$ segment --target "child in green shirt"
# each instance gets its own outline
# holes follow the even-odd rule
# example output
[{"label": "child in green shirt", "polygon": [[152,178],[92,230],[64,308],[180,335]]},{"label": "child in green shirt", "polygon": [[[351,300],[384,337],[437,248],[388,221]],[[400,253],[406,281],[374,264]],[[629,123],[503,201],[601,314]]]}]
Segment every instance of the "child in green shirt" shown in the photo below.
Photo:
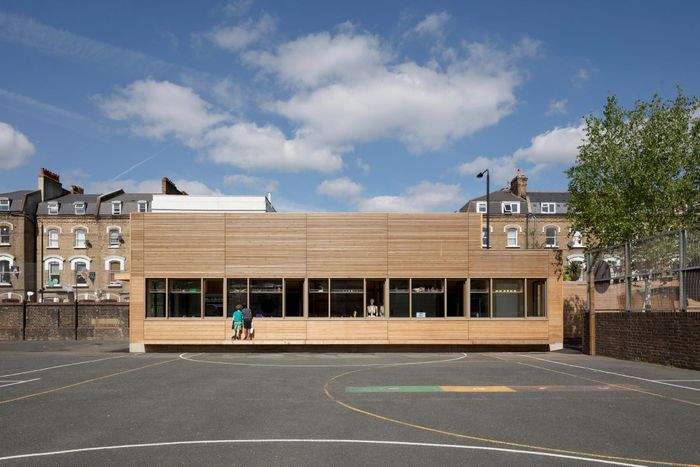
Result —
[{"label": "child in green shirt", "polygon": [[241,336],[243,320],[242,305],[236,305],[236,309],[233,314],[232,328],[234,332],[232,338],[232,339],[236,340],[240,340]]}]

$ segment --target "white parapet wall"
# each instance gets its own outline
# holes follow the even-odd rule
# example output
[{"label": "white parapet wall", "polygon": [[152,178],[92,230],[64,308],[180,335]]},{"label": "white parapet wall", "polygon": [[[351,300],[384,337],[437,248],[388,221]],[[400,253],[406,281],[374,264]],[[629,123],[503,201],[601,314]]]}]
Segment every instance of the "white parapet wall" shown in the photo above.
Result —
[{"label": "white parapet wall", "polygon": [[152,208],[152,212],[184,213],[191,212],[275,212],[267,196],[201,196],[179,195],[153,195]]}]

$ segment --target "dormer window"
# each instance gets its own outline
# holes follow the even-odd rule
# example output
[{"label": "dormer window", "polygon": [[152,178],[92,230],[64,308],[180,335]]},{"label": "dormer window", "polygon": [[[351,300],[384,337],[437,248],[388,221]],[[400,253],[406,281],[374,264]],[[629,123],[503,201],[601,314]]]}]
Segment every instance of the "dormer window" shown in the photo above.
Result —
[{"label": "dormer window", "polygon": [[139,213],[143,213],[147,212],[148,206],[148,202],[143,200],[137,202],[138,211]]},{"label": "dormer window", "polygon": [[120,201],[113,201],[112,204],[112,215],[121,215],[122,211],[122,202]]},{"label": "dormer window", "polygon": [[487,203],[484,201],[480,201],[476,202],[476,212],[479,213],[486,213],[487,211]]},{"label": "dormer window", "polygon": [[51,215],[58,215],[59,211],[59,203],[55,202],[52,202],[48,203],[48,214]]},{"label": "dormer window", "polygon": [[84,202],[78,202],[74,203],[75,214],[78,215],[85,215],[86,210],[86,206]]},{"label": "dormer window", "polygon": [[541,203],[541,213],[544,214],[555,214],[556,212],[556,203]]},{"label": "dormer window", "polygon": [[507,214],[516,214],[520,212],[520,203],[518,202],[503,202],[502,205],[502,213]]},{"label": "dormer window", "polygon": [[6,198],[0,198],[0,212],[8,212],[10,207],[10,199]]}]

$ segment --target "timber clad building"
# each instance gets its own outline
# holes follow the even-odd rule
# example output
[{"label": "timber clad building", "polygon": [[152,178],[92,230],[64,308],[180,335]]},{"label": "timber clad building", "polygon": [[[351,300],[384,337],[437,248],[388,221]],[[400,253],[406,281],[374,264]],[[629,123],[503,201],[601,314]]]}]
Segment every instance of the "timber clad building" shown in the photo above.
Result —
[{"label": "timber clad building", "polygon": [[233,344],[229,317],[237,304],[249,304],[254,313],[255,344],[363,344],[534,345],[561,348],[562,339],[562,288],[560,263],[552,250],[497,251],[481,248],[482,215],[458,213],[438,214],[292,213],[221,213],[141,213],[131,215],[131,287],[130,342],[132,351],[143,351],[149,346],[172,344]]}]

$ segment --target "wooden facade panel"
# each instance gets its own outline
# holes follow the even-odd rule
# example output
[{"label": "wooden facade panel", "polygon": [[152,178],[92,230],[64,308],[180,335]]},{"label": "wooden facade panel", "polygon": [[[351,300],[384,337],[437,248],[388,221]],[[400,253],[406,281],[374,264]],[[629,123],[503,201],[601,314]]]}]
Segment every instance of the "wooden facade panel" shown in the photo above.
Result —
[{"label": "wooden facade panel", "polygon": [[129,340],[133,343],[138,343],[143,342],[144,336],[145,302],[145,286],[143,278],[144,256],[143,244],[144,236],[143,222],[144,216],[140,214],[131,214],[130,218],[131,232],[131,238],[127,262],[131,271],[130,286],[130,303]]},{"label": "wooden facade panel", "polygon": [[358,213],[344,214],[307,214],[307,264],[309,277],[384,277],[387,273],[387,215]]},{"label": "wooden facade panel", "polygon": [[387,338],[387,321],[383,320],[371,321],[357,320],[353,321],[347,320],[330,321],[322,320],[324,321],[309,320],[307,323],[307,339],[316,341],[325,340],[378,340],[385,341]]},{"label": "wooden facade panel", "polygon": [[510,251],[480,250],[469,252],[469,277],[518,278],[549,278],[550,251],[526,250]]},{"label": "wooden facade panel", "polygon": [[398,320],[396,321],[388,320],[388,337],[391,342],[404,340],[405,341],[427,341],[456,340],[468,340],[470,322],[466,320],[423,321],[421,320]]},{"label": "wooden facade panel", "polygon": [[[306,339],[306,332],[307,324],[306,320],[284,320],[282,321],[276,320],[254,319],[255,337],[256,340],[273,340],[277,341],[292,340],[298,341]],[[230,338],[232,331],[229,324],[226,336]]]},{"label": "wooden facade panel", "polygon": [[178,275],[182,277],[199,277],[205,275],[223,275],[225,262],[225,219],[223,214],[202,214],[194,215],[172,214],[151,214],[144,217],[144,273],[148,276]]},{"label": "wooden facade panel", "polygon": [[469,217],[462,214],[388,214],[388,277],[458,278],[466,276],[468,260]]},{"label": "wooden facade panel", "polygon": [[188,319],[186,320],[145,320],[144,325],[144,340],[148,342],[161,340],[204,341],[209,340],[220,341],[225,339],[226,335],[226,326],[231,324],[220,320],[214,320]]},{"label": "wooden facade panel", "polygon": [[226,214],[226,230],[225,253],[226,274],[230,277],[238,276],[243,277],[275,278],[280,277],[304,277],[306,273],[306,214],[268,213],[250,213],[248,214]]},{"label": "wooden facade panel", "polygon": [[548,320],[512,320],[490,319],[481,320],[475,319],[470,320],[469,335],[470,340],[489,341],[510,341],[515,342],[521,340],[537,340],[548,341],[549,335]]}]

